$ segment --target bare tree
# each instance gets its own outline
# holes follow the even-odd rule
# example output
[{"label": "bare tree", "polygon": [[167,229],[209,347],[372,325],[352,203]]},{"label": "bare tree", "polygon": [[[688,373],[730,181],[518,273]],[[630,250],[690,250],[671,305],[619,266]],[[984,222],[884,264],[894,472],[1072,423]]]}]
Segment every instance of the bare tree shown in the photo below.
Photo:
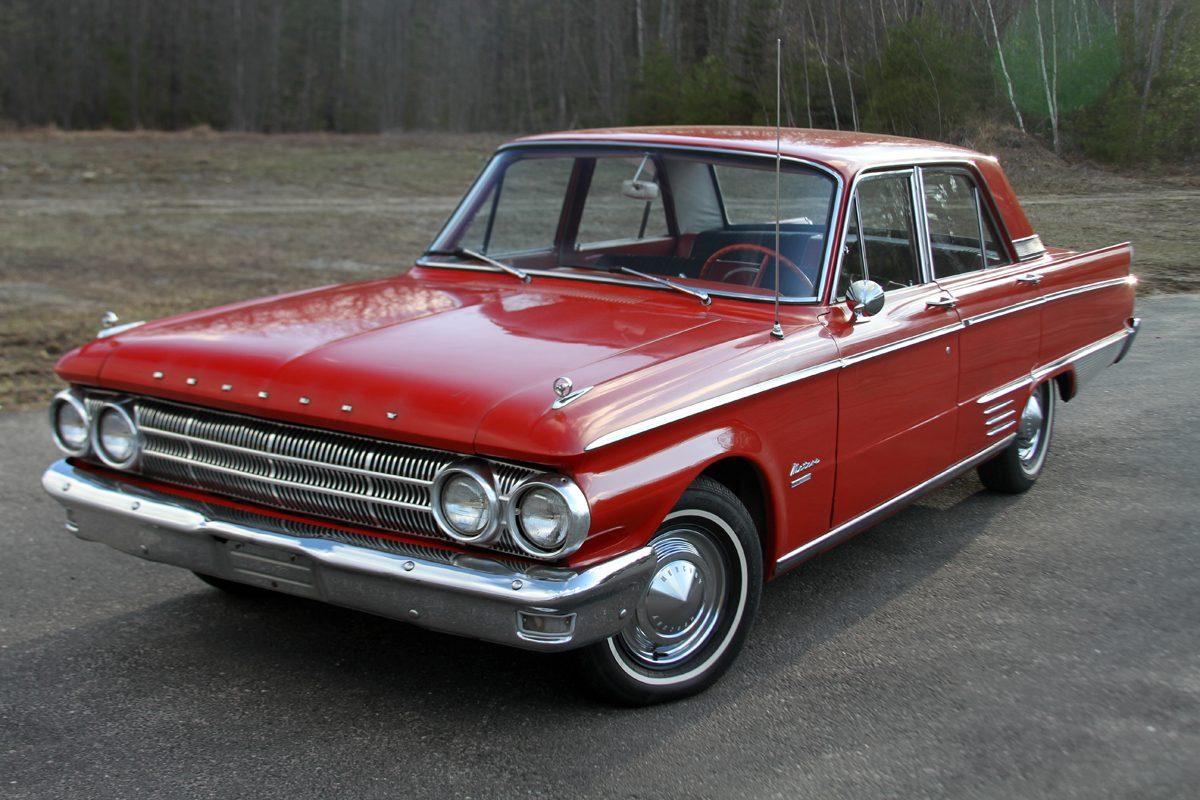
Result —
[{"label": "bare tree", "polygon": [[1012,80],[1006,63],[1002,44],[993,6],[992,0],[985,0],[1002,76],[1005,83],[1008,98],[1019,128],[1024,133],[1026,129],[1023,118],[1017,103]]}]

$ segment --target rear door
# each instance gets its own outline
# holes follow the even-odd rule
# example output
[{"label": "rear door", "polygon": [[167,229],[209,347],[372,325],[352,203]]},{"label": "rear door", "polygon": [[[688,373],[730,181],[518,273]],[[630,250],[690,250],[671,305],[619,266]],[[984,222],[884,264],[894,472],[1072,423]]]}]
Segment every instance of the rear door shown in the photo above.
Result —
[{"label": "rear door", "polygon": [[959,410],[954,452],[956,461],[978,453],[1014,430],[1037,358],[1042,325],[1041,291],[1038,279],[1011,257],[999,236],[989,202],[975,176],[965,168],[931,167],[920,169],[921,192],[926,214],[926,228],[933,276],[941,288],[953,298],[964,325],[959,344],[960,375],[956,400]]},{"label": "rear door", "polygon": [[881,505],[946,468],[951,462],[955,431],[959,317],[937,285],[929,279],[925,261],[915,169],[870,174],[857,183],[844,238],[836,297],[840,303],[850,282],[866,277],[885,288],[885,305],[878,315],[853,323],[839,306],[829,313],[829,330],[836,338],[845,365],[839,376],[838,464],[832,525],[837,525]]}]

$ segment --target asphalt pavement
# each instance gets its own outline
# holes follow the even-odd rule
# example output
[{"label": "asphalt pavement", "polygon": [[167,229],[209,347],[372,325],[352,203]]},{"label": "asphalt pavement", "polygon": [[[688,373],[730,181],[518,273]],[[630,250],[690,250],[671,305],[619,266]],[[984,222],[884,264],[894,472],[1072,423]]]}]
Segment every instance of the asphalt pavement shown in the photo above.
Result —
[{"label": "asphalt pavement", "polygon": [[1016,497],[989,494],[972,474],[769,586],[749,644],[732,671],[708,693],[682,703],[632,711],[598,706],[575,690],[570,657],[542,656],[435,634],[374,617],[290,598],[236,599],[209,588],[187,573],[77,540],[63,530],[63,513],[40,489],[40,472],[55,456],[41,412],[0,413],[0,798],[525,797],[995,797],[1200,797],[1200,356],[1200,295],[1140,300],[1144,326],[1131,354],[1060,411],[1046,473],[1029,493]]}]

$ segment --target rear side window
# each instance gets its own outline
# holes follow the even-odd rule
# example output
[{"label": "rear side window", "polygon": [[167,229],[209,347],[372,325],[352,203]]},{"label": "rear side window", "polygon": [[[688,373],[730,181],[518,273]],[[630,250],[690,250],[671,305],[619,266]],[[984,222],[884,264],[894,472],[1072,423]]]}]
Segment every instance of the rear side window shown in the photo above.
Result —
[{"label": "rear side window", "polygon": [[974,182],[965,173],[924,171],[923,175],[925,203],[935,277],[949,277],[1008,263],[1008,259],[999,243],[995,227]]}]

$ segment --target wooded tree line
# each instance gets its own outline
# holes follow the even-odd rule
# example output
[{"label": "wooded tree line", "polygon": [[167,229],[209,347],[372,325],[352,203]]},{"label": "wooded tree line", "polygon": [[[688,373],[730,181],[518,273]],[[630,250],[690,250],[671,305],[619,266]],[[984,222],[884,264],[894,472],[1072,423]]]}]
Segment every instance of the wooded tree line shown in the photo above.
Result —
[{"label": "wooded tree line", "polygon": [[531,130],[631,123],[765,123],[773,121],[775,36],[784,39],[784,124],[891,132],[951,140],[978,120],[999,119],[1038,134],[1054,145],[1111,160],[1194,157],[1200,145],[1200,2],[1196,0],[120,0],[0,0],[0,116],[18,125],[176,129],[199,125],[248,131]]}]

